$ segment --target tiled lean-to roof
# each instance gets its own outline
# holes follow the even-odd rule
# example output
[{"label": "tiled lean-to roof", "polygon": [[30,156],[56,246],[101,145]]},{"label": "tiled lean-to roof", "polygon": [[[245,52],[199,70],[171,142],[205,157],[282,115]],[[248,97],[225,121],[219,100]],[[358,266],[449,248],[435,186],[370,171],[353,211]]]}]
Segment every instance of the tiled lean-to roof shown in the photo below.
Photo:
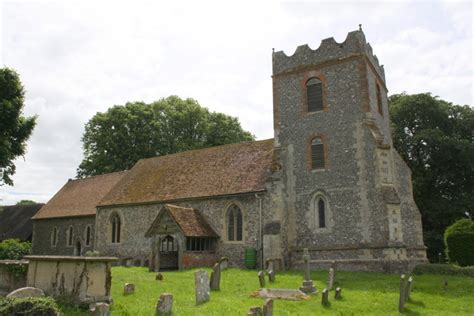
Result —
[{"label": "tiled lean-to roof", "polygon": [[169,204],[165,204],[160,211],[146,234],[147,237],[150,237],[153,233],[154,230],[158,228],[159,224],[159,220],[162,216],[162,212],[168,212],[169,214],[179,226],[184,236],[189,237],[218,237],[217,233],[214,231],[198,210],[190,208],[181,207]]},{"label": "tiled lean-to roof", "polygon": [[235,194],[261,191],[265,190],[265,182],[270,173],[273,156],[273,139],[259,141],[245,142],[189,151],[140,160],[135,165],[104,198],[99,204],[99,206],[145,203]]},{"label": "tiled lean-to roof", "polygon": [[119,180],[128,172],[122,171],[86,178],[74,180],[69,180],[56,194],[52,199],[37,212],[33,219],[40,219],[79,216],[87,216],[96,214],[96,206]]}]

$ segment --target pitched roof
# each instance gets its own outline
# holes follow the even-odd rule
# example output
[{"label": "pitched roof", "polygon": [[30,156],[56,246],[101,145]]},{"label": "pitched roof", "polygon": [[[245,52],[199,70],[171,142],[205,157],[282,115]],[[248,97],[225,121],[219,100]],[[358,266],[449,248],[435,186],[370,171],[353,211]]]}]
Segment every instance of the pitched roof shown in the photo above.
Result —
[{"label": "pitched roof", "polygon": [[0,209],[0,241],[11,238],[18,239],[25,241],[31,239],[33,224],[31,217],[37,213],[38,211],[44,204],[32,204],[28,205],[21,205],[5,206]]},{"label": "pitched roof", "polygon": [[96,215],[96,206],[100,201],[111,189],[128,171],[122,171],[86,178],[74,180],[69,180],[56,194],[47,204],[43,206],[33,219],[41,219],[62,217],[83,216]]},{"label": "pitched roof", "polygon": [[273,156],[273,139],[268,140],[237,143],[178,153],[140,160],[128,173],[106,196],[98,205],[102,206],[167,201],[192,198],[216,196],[261,191],[265,190],[265,182],[270,173]]},{"label": "pitched roof", "polygon": [[162,212],[168,212],[170,215],[178,225],[183,233],[185,237],[218,237],[218,235],[212,228],[204,218],[200,212],[197,209],[181,207],[169,204],[165,204],[160,211],[152,224],[145,235],[145,236],[149,237],[153,234],[153,230],[159,226],[159,221],[161,217]]}]

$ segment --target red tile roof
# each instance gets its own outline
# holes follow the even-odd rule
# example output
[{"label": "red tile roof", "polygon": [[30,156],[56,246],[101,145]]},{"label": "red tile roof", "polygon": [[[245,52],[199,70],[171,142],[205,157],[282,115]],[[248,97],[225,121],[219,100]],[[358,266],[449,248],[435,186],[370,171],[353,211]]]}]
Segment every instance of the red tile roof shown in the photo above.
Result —
[{"label": "red tile roof", "polygon": [[96,206],[111,189],[128,171],[118,172],[74,180],[69,180],[56,194],[52,199],[37,212],[33,219],[41,219],[62,217],[83,216],[96,215]]},{"label": "red tile roof", "polygon": [[161,218],[161,212],[167,212],[171,216],[178,225],[183,233],[184,236],[189,237],[218,237],[218,235],[212,228],[204,218],[201,213],[197,209],[181,207],[169,204],[165,204],[160,211],[152,224],[146,234],[147,238],[148,237],[152,236],[155,228],[158,228],[159,224],[158,220]]},{"label": "red tile roof", "polygon": [[265,182],[270,173],[273,156],[273,139],[259,141],[245,142],[189,151],[140,160],[135,165],[105,197],[98,206],[131,204],[164,201],[235,194],[261,191],[265,190]]}]

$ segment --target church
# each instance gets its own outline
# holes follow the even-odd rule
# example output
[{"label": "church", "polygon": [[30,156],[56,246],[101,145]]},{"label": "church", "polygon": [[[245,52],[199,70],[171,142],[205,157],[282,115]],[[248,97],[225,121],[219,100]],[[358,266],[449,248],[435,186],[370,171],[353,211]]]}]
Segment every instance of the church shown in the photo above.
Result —
[{"label": "church", "polygon": [[256,250],[257,264],[262,267],[268,259],[278,260],[284,268],[299,268],[302,264],[303,249],[308,247],[313,268],[325,268],[335,261],[338,269],[356,271],[403,271],[426,261],[426,248],[423,243],[421,216],[413,198],[411,172],[392,145],[385,73],[361,29],[348,33],[344,42],[338,43],[332,38],[322,40],[320,47],[314,50],[307,45],[299,46],[291,57],[280,51],[272,53],[273,109],[274,139],[238,143],[139,160],[130,170],[68,181],[57,193],[33,218],[33,254],[83,256],[89,251],[96,251],[105,256],[113,256],[158,270],[210,266],[222,257],[227,257],[231,266],[244,267],[244,250],[251,248]]}]

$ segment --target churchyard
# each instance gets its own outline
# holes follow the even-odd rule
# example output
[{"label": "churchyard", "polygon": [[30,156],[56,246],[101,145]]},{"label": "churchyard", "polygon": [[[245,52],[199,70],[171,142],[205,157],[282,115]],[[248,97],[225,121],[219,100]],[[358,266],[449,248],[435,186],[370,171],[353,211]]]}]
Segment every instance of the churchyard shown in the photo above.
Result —
[{"label": "churchyard", "polygon": [[[171,293],[173,297],[173,315],[246,315],[251,306],[263,306],[265,299],[250,296],[261,288],[257,270],[226,269],[221,271],[220,290],[211,291],[209,301],[196,305],[195,286],[195,272],[203,269],[191,269],[182,271],[162,272],[162,280],[154,273],[143,267],[113,267],[112,272],[112,315],[155,315],[155,306],[161,293]],[[336,269],[333,288],[328,291],[329,304],[323,305],[321,299],[323,289],[327,287],[328,271],[311,271],[311,278],[317,290],[317,294],[309,294],[310,299],[297,301],[273,299],[273,315],[399,315],[399,303],[400,275],[392,274],[361,272],[343,272]],[[410,299],[406,302],[403,314],[408,315],[471,315],[474,308],[474,277],[425,274],[414,275]],[[271,289],[299,289],[302,284],[304,271],[285,271],[276,273],[274,282],[270,283],[266,272],[265,279],[265,287]],[[62,312],[66,315],[90,315],[87,311],[61,305]],[[124,287],[127,282],[135,286],[133,293],[124,294]],[[335,295],[336,288],[341,288],[341,298],[336,300]],[[212,269],[205,269],[210,277]]]}]

